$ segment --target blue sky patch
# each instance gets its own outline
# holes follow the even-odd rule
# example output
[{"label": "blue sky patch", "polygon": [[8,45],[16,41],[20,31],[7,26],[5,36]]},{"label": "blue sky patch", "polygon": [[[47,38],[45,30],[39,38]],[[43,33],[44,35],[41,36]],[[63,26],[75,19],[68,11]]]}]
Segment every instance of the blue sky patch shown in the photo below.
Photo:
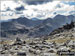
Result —
[{"label": "blue sky patch", "polygon": [[68,2],[65,2],[63,1],[64,4],[75,5],[75,2],[70,2],[72,1]]}]

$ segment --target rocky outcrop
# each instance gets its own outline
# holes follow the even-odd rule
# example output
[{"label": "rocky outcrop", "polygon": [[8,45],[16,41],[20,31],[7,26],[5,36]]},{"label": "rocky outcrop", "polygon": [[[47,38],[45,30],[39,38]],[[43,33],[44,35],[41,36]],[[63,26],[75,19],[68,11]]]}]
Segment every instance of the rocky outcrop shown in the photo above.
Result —
[{"label": "rocky outcrop", "polygon": [[[57,29],[50,33],[50,35],[52,35],[64,32],[64,31],[68,31],[72,29],[72,31],[74,27],[75,29],[75,22],[71,21],[71,23],[70,24],[62,25],[64,26]],[[75,30],[74,29],[74,31],[75,31]]]}]

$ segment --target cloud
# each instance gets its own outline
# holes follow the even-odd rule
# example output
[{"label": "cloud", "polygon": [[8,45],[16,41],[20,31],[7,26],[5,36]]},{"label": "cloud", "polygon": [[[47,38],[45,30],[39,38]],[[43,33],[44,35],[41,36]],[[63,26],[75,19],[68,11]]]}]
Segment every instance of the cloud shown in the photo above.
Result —
[{"label": "cloud", "polygon": [[16,3],[13,1],[1,1],[1,10],[5,10],[9,7],[11,8],[9,9],[15,10],[13,9],[19,6],[21,5]]},{"label": "cloud", "polygon": [[0,14],[1,18],[0,20],[4,20],[15,19],[19,17],[20,17],[20,15],[16,15],[15,13],[11,11],[6,11],[8,12],[1,12],[1,16]]},{"label": "cloud", "polygon": [[22,0],[23,2],[29,4],[30,5],[34,5],[46,3],[51,1],[53,0]]},{"label": "cloud", "polygon": [[[50,2],[40,5],[41,4],[37,5],[28,5],[24,8],[28,9],[24,11],[23,12],[26,18],[27,15],[30,19],[36,17],[40,19],[45,19],[49,17],[52,18],[58,14],[65,15],[66,16],[71,14],[68,12],[73,11],[75,10],[71,8],[74,8],[74,5],[65,4],[60,1],[52,1],[54,2]],[[56,13],[56,14],[53,13],[57,12]]]},{"label": "cloud", "polygon": [[[1,19],[0,20],[6,20],[11,19],[15,18],[13,19],[20,17],[21,15],[22,14],[23,14],[21,10],[25,9],[22,7],[23,2],[22,4],[22,0],[21,3],[19,0],[17,3],[11,0],[12,1],[7,1],[9,0],[5,1],[0,1],[1,3],[1,11],[0,9],[1,15],[0,13]],[[19,2],[20,2],[20,3],[19,4]]]},{"label": "cloud", "polygon": [[[50,17],[50,18],[53,18],[55,16],[59,14],[61,14],[61,15],[66,15],[67,16],[67,15],[71,15],[72,14],[72,15],[75,15],[74,11],[75,12],[75,10],[73,8],[74,8],[74,5],[70,5],[65,3],[61,1],[52,1],[52,2],[43,3],[43,4],[37,4],[36,6],[35,4],[30,5],[22,1],[16,1],[15,3],[14,1],[3,1],[1,2],[1,17],[3,21],[3,19],[7,20],[12,18],[17,18],[21,16],[24,16],[28,18],[31,19],[31,18],[37,18],[42,20]],[[30,1],[30,0],[27,1]],[[40,0],[43,1],[43,0]],[[13,4],[15,4],[13,5]],[[25,0],[24,0],[25,1]],[[15,5],[15,6],[14,6]]]}]

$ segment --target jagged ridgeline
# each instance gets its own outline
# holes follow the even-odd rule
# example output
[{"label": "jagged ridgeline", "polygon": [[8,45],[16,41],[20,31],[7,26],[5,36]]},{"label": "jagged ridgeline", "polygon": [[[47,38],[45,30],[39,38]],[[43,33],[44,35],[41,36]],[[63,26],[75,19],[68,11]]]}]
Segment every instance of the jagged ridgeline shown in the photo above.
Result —
[{"label": "jagged ridgeline", "polygon": [[[48,18],[45,20],[35,20],[37,21],[28,19],[25,17],[20,17],[16,19],[12,19],[11,21],[3,22],[1,22],[1,26],[0,28],[1,30],[0,29],[1,35],[1,37],[8,38],[22,37],[24,38],[27,37],[40,37],[50,35],[63,31],[66,29],[68,29],[66,30],[70,29],[74,27],[75,17],[75,16],[71,15],[68,16],[58,15],[53,18]],[[55,29],[58,29],[58,31],[56,32],[55,33]]]}]

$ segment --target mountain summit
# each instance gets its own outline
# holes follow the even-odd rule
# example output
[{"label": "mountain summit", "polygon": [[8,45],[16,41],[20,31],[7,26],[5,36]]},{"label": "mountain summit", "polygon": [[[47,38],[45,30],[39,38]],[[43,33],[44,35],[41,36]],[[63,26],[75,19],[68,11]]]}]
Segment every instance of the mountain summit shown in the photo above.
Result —
[{"label": "mountain summit", "polygon": [[12,19],[11,21],[5,22],[1,22],[1,28],[0,33],[1,31],[1,37],[8,37],[9,36],[10,37],[18,35],[18,34],[22,36],[26,36],[24,35],[31,37],[37,37],[49,35],[53,30],[58,28],[61,27],[67,23],[70,24],[73,19],[75,22],[75,16],[70,15],[68,16],[58,15],[53,18],[49,18],[45,20],[35,20],[37,21],[29,19],[28,19],[25,17],[20,17],[16,19]]}]

